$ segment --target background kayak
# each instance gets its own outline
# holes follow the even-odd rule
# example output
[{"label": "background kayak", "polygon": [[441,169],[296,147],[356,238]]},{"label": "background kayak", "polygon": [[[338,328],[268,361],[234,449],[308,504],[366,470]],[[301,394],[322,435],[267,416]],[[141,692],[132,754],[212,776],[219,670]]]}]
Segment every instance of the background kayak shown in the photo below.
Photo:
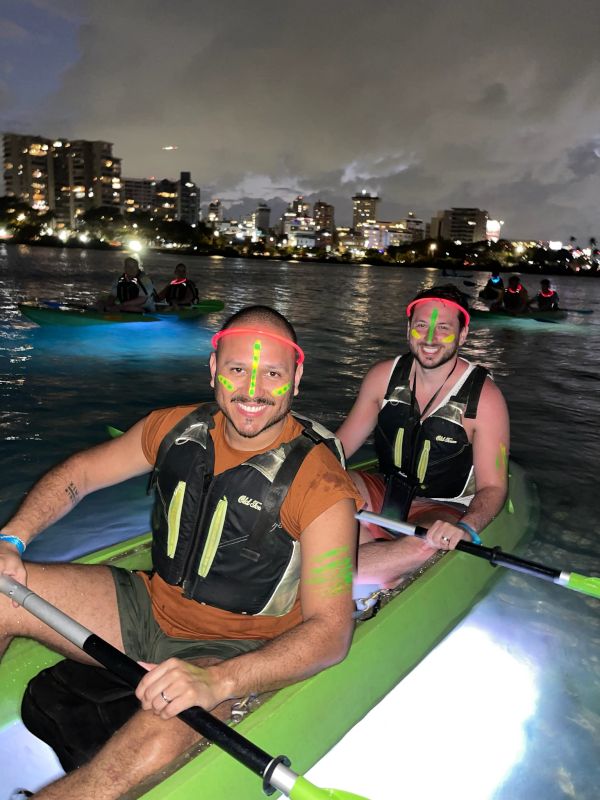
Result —
[{"label": "background kayak", "polygon": [[568,312],[562,309],[554,311],[549,311],[531,310],[527,313],[523,314],[515,315],[502,310],[495,311],[478,309],[470,309],[471,318],[475,321],[482,321],[501,320],[505,321],[518,320],[526,320],[551,323],[559,323],[565,321],[568,316]]},{"label": "background kayak", "polygon": [[141,322],[157,322],[163,319],[189,320],[198,318],[209,313],[220,311],[224,308],[224,302],[214,299],[207,299],[189,307],[175,309],[170,307],[160,308],[153,314],[131,312],[123,313],[118,311],[102,312],[87,307],[60,303],[55,301],[25,302],[18,304],[19,312],[29,320],[39,325],[52,325],[83,326],[105,324]]}]

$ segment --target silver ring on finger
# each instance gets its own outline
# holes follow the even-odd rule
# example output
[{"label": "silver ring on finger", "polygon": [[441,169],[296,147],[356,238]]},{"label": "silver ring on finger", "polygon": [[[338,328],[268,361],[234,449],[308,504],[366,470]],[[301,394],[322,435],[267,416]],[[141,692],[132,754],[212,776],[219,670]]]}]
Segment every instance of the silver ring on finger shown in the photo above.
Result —
[{"label": "silver ring on finger", "polygon": [[161,691],[160,694],[161,698],[163,699],[166,704],[168,704],[172,701],[165,695],[164,691]]}]

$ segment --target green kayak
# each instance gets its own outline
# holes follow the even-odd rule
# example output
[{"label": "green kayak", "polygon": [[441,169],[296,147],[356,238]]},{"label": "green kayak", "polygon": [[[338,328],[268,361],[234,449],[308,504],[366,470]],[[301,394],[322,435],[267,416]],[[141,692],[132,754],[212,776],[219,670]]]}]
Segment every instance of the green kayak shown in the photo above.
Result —
[{"label": "green kayak", "polygon": [[[293,769],[301,775],[320,759],[423,658],[466,613],[502,571],[464,553],[455,552],[436,556],[420,575],[384,604],[377,615],[358,623],[349,655],[343,662],[307,680],[276,692],[248,714],[236,727],[239,732],[268,753],[285,754],[291,759]],[[193,758],[184,757],[161,781],[135,795],[150,800],[187,800],[198,797],[220,800],[264,798],[261,780],[213,744]],[[12,736],[11,727],[18,724],[21,697],[29,679],[43,668],[57,661],[59,657],[32,641],[14,640],[0,665],[0,737]],[[489,547],[500,546],[506,551],[514,549],[532,530],[537,520],[537,503],[534,489],[519,466],[511,462],[509,499],[500,515],[483,532],[483,543]],[[132,568],[150,568],[149,534],[80,558],[84,563],[110,563]],[[11,759],[22,759],[24,781],[28,773],[26,763],[31,753],[21,753],[11,746]]]},{"label": "green kayak", "polygon": [[30,321],[42,326],[52,325],[71,326],[86,326],[104,324],[146,322],[158,322],[162,320],[192,320],[213,312],[221,311],[224,307],[223,301],[215,299],[206,299],[188,307],[173,308],[167,307],[159,308],[153,313],[120,312],[116,310],[108,312],[101,312],[94,309],[76,305],[51,301],[43,302],[25,302],[18,304],[19,311]]},{"label": "green kayak", "polygon": [[496,322],[509,323],[519,321],[524,321],[554,323],[560,323],[566,320],[569,312],[565,310],[561,309],[554,311],[542,311],[531,308],[529,311],[523,314],[510,314],[503,310],[492,311],[494,310],[470,309],[470,314],[471,318],[474,323]]}]

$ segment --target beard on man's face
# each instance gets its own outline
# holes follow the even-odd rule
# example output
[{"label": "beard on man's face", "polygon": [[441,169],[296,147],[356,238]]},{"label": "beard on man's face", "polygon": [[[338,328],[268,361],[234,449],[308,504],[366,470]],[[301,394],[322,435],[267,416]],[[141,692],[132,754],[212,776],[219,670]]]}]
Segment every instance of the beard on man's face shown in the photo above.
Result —
[{"label": "beard on man's face", "polygon": [[[222,403],[218,395],[216,399],[220,409],[226,418],[240,436],[250,439],[254,438],[283,420],[289,414],[293,400],[293,394],[290,392],[286,399],[284,397],[281,407],[274,417],[266,421],[263,427],[255,431],[249,431],[240,429],[230,414],[226,404]],[[260,405],[276,406],[276,402],[272,399],[268,397],[252,398],[246,395],[239,395],[229,401],[231,404],[238,403]]]}]

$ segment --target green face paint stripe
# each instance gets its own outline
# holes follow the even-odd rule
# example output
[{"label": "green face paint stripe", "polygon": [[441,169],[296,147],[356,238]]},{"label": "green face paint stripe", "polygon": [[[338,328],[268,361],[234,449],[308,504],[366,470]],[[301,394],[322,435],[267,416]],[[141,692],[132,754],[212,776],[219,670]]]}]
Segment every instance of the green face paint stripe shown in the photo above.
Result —
[{"label": "green face paint stripe", "polygon": [[291,382],[286,384],[271,391],[272,396],[281,396],[288,392],[289,391],[291,387]]},{"label": "green face paint stripe", "polygon": [[500,454],[496,458],[496,468],[499,470],[508,470],[508,463],[507,450],[505,444],[500,444]]},{"label": "green face paint stripe", "polygon": [[435,332],[435,328],[437,320],[439,313],[437,309],[433,309],[428,332],[427,342],[430,343],[432,342]]},{"label": "green face paint stripe", "polygon": [[352,560],[348,554],[348,547],[342,547],[328,551],[318,558],[316,566],[312,568],[309,583],[313,585],[321,586],[324,592],[331,597],[345,591],[350,591],[353,579],[353,565]]},{"label": "green face paint stripe", "polygon": [[218,373],[217,378],[218,380],[223,386],[226,390],[232,392],[235,388],[232,382],[230,381],[222,375]]},{"label": "green face paint stripe", "polygon": [[331,550],[327,551],[317,558],[318,561],[332,557],[338,555],[348,555],[348,546],[342,546],[344,547],[335,548]]},{"label": "green face paint stripe", "polygon": [[260,340],[256,340],[254,344],[253,351],[252,371],[251,372],[249,392],[249,396],[253,397],[256,391],[256,378],[259,364],[260,360],[261,344]]}]

